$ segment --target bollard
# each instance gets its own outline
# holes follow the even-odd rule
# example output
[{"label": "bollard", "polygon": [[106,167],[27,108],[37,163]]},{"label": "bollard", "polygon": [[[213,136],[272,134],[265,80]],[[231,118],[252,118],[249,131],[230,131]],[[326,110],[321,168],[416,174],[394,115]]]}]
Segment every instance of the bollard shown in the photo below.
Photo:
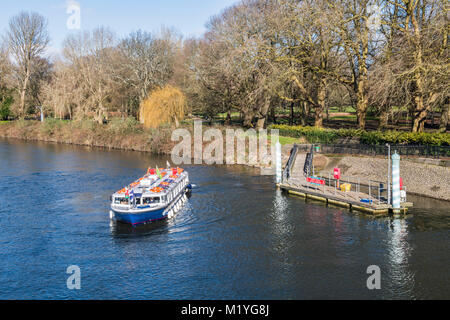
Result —
[{"label": "bollard", "polygon": [[380,193],[380,186],[378,186],[378,204],[379,206],[381,202]]},{"label": "bollard", "polygon": [[396,150],[395,152],[392,156],[392,190],[392,203],[394,211],[394,213],[398,213],[399,212],[401,207],[400,202],[400,157],[397,153]]},{"label": "bollard", "polygon": [[282,170],[281,165],[282,167],[281,152],[281,145],[279,141],[277,141],[276,146],[276,183],[279,184],[282,182]]},{"label": "bollard", "polygon": [[359,195],[360,191],[360,179],[358,176],[358,183],[357,192]]}]

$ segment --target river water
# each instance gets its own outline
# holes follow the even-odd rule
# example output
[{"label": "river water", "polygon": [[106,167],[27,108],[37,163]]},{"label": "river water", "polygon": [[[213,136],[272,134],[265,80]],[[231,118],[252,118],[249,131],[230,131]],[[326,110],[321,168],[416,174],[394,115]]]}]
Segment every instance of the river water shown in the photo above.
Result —
[{"label": "river water", "polygon": [[[0,139],[0,299],[450,299],[449,259],[450,245],[450,208],[448,203],[421,198],[409,197],[416,205],[407,219],[374,219],[337,208],[332,208],[283,195],[274,188],[273,177],[262,176],[254,169],[236,166],[186,166],[192,182],[198,185],[184,209],[171,221],[133,228],[121,225],[111,225],[109,219],[109,195],[142,175],[149,165],[164,167],[167,159],[137,152],[107,151],[90,148]],[[381,290],[367,290],[367,267],[377,264],[381,271]],[[67,266],[78,265],[81,271],[81,290],[67,289]]]}]

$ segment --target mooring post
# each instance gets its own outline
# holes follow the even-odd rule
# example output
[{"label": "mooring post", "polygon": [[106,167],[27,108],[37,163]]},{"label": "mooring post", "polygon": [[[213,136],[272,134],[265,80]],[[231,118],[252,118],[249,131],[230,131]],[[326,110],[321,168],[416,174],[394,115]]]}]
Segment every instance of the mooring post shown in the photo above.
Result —
[{"label": "mooring post", "polygon": [[378,205],[380,205],[380,200],[381,202],[380,197],[380,186],[378,186]]},{"label": "mooring post", "polygon": [[391,184],[390,180],[391,168],[391,157],[390,152],[391,154],[390,145],[391,144],[386,144],[386,145],[388,149],[388,175],[387,179],[388,187],[388,205],[392,204],[391,203]]},{"label": "mooring post", "polygon": [[276,146],[276,183],[278,184],[282,183],[282,168],[281,149],[281,145],[279,141],[277,141]]},{"label": "mooring post", "polygon": [[392,156],[392,182],[393,186],[392,199],[392,204],[394,211],[394,213],[399,213],[401,207],[400,202],[400,157],[397,153],[396,150],[395,152]]},{"label": "mooring post", "polygon": [[358,183],[357,192],[359,195],[360,191],[360,179],[358,176]]}]

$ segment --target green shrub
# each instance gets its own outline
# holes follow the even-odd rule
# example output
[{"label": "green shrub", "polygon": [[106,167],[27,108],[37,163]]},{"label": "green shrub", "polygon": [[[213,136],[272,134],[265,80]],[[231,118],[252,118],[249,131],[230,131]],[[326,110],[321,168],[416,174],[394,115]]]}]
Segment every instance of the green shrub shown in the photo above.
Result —
[{"label": "green shrub", "polygon": [[419,133],[395,131],[377,131],[369,132],[357,129],[326,129],[322,128],[280,125],[274,125],[269,128],[279,130],[280,135],[298,138],[303,137],[310,143],[334,143],[339,138],[349,138],[356,137],[360,138],[360,142],[364,144],[379,145],[387,143],[405,145],[425,145],[446,146],[450,145],[450,133]]},{"label": "green shrub", "polygon": [[23,129],[28,127],[32,125],[33,123],[33,121],[22,119],[18,119],[20,120],[15,121],[15,125],[20,129]]},{"label": "green shrub", "polygon": [[75,129],[79,129],[87,131],[95,131],[98,125],[98,123],[91,119],[80,119],[76,120],[69,122],[70,126],[71,126]]},{"label": "green shrub", "polygon": [[450,145],[450,134],[446,133],[416,133],[410,132],[388,131],[383,132],[379,131],[375,131],[373,132],[366,132],[361,135],[361,142],[365,144],[386,144],[384,143],[411,145],[427,145],[442,146],[446,146]]},{"label": "green shrub", "polygon": [[44,121],[44,122],[41,127],[41,131],[45,134],[49,136],[53,135],[61,126],[62,122],[59,120],[52,118],[46,118]]},{"label": "green shrub", "polygon": [[280,135],[298,138],[304,137],[308,142],[313,143],[333,143],[340,137],[336,130],[320,128],[312,127],[293,126],[283,125],[274,125],[269,128],[279,130]]},{"label": "green shrub", "polygon": [[9,96],[9,97],[4,98],[3,102],[0,105],[0,120],[8,120],[8,119],[12,114],[10,108],[13,102],[13,98]]},{"label": "green shrub", "polygon": [[139,133],[143,131],[141,124],[136,119],[131,117],[128,117],[124,119],[118,118],[114,118],[109,122],[108,129],[111,132],[115,134],[126,134]]}]

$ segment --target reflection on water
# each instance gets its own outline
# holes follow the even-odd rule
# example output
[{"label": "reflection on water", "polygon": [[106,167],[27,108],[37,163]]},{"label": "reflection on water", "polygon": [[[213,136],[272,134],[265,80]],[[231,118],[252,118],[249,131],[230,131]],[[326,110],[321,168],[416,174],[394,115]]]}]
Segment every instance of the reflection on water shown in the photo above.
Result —
[{"label": "reflection on water", "polygon": [[[188,166],[191,182],[199,185],[183,209],[171,220],[135,227],[117,223],[110,226],[109,213],[109,195],[144,173],[148,166],[165,166],[166,158],[131,152],[109,151],[80,147],[0,140],[0,167],[5,169],[0,171],[0,299],[241,299],[413,299],[450,298],[448,273],[450,241],[449,203],[408,196],[416,205],[407,219],[376,219],[286,195],[275,189],[272,177],[260,176],[258,170],[237,166]],[[82,269],[82,290],[75,292],[65,289],[66,267],[75,264]],[[371,265],[378,265],[382,273],[382,289],[371,291],[366,288],[367,268]]]},{"label": "reflection on water", "polygon": [[169,230],[168,221],[158,221],[148,224],[140,225],[136,227],[131,226],[131,225],[118,222],[112,222],[110,225],[111,229],[111,233],[114,237],[118,237],[118,238],[122,237],[133,236],[149,236],[153,235],[160,234]]},{"label": "reflection on water", "polygon": [[392,298],[415,298],[413,290],[415,283],[415,279],[414,272],[409,269],[408,259],[413,253],[408,240],[408,226],[405,219],[394,219],[390,221],[391,232],[389,235],[389,257],[390,261],[388,270],[391,280],[387,284],[395,294]]}]

